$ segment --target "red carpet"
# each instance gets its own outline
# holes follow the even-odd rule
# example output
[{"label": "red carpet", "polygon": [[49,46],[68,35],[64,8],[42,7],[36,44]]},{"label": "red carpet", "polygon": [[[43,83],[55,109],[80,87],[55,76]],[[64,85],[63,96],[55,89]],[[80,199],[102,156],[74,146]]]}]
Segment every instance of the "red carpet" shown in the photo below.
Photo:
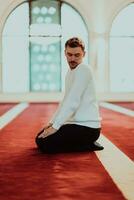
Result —
[{"label": "red carpet", "polygon": [[134,160],[134,118],[123,114],[102,108],[101,107],[102,119],[103,117],[102,124],[102,133],[111,141],[122,151],[130,158],[133,160]]},{"label": "red carpet", "polygon": [[132,110],[134,110],[134,102],[115,102],[113,103],[112,101],[113,104],[118,105],[125,108]]},{"label": "red carpet", "polygon": [[50,155],[41,154],[36,148],[34,140],[36,134],[43,126],[44,122],[48,121],[48,120],[56,108],[57,104],[33,104],[7,126],[0,131],[0,139],[1,143],[0,148],[0,164],[1,168],[0,173],[0,199],[3,200],[73,200],[71,199],[78,200],[124,200],[124,198],[107,173],[94,153],[77,153]]},{"label": "red carpet", "polygon": [[2,115],[14,106],[17,104],[13,103],[0,103],[0,117]]}]

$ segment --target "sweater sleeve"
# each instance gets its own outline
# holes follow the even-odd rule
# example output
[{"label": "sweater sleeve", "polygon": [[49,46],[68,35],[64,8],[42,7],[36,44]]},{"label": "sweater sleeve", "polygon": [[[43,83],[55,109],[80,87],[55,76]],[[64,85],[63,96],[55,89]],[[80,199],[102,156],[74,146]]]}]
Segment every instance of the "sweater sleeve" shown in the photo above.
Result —
[{"label": "sweater sleeve", "polygon": [[[53,124],[57,116],[60,111],[60,110],[62,107],[62,105],[64,101],[65,95],[64,96],[64,97],[62,101],[60,102],[56,111],[53,115],[51,119],[50,118],[49,123],[52,123]],[[67,78],[67,73],[65,78],[66,80]],[[65,83],[66,83],[66,82],[65,81]]]},{"label": "sweater sleeve", "polygon": [[70,116],[76,111],[80,103],[80,100],[83,93],[86,88],[89,81],[89,72],[87,68],[83,67],[82,69],[82,67],[78,69],[74,72],[74,79],[69,91],[68,92],[66,96],[63,101],[57,116],[56,117],[53,123],[53,128],[58,129],[63,125],[65,121],[67,121]]},{"label": "sweater sleeve", "polygon": [[64,101],[64,98],[61,103],[60,101],[60,104],[59,104],[57,109],[50,120],[49,119],[49,123],[52,123],[53,124],[58,114],[59,113],[62,106],[62,102]]}]

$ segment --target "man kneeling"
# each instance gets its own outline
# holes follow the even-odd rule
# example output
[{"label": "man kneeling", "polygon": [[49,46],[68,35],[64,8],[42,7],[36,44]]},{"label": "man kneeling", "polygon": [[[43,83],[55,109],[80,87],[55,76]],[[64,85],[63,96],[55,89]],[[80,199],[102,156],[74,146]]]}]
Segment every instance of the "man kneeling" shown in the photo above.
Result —
[{"label": "man kneeling", "polygon": [[101,124],[100,121],[100,117],[98,103],[96,97],[95,87],[93,75],[91,68],[91,66],[86,65],[82,62],[85,55],[85,46],[82,40],[75,37],[68,40],[65,44],[65,54],[69,67],[68,71],[66,75],[65,84],[65,93],[64,97],[57,110],[53,117],[47,126],[42,129],[38,134],[36,138],[36,143],[39,149],[43,152],[49,153],[50,152],[79,151],[83,151],[87,150],[92,151],[98,150],[102,150],[105,148],[95,141],[100,137]]}]

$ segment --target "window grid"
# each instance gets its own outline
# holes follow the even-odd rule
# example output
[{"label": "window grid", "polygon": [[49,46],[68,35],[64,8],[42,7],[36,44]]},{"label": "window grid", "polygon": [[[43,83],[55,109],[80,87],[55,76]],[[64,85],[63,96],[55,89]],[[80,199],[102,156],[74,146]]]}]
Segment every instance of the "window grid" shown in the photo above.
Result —
[{"label": "window grid", "polygon": [[[61,47],[61,42],[60,38],[61,36],[58,30],[59,27],[61,27],[60,21],[60,6],[59,2],[55,1],[45,1],[39,0],[41,1],[32,1],[29,6],[30,6],[30,31],[30,47],[29,51],[30,55],[30,90],[36,92],[47,91],[45,92],[57,91],[55,92],[61,91],[61,65],[60,58],[61,50],[60,45]],[[53,32],[53,28],[54,26],[55,30]]]}]

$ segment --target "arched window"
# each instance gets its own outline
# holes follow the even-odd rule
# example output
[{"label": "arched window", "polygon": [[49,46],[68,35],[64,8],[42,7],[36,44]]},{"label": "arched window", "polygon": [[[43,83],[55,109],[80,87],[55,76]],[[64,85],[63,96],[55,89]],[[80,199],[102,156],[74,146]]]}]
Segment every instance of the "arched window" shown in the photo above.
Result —
[{"label": "arched window", "polygon": [[[59,1],[53,0],[35,0],[33,1],[25,2],[14,9],[7,19],[4,27],[2,41],[2,54],[3,68],[2,72],[3,82],[3,92],[15,92],[19,93],[26,92],[59,92],[64,90],[64,76],[67,69],[67,64],[64,57],[64,44],[67,39],[74,36],[78,36],[82,38],[85,42],[87,51],[88,51],[88,32],[84,22],[82,18],[78,12],[68,4]],[[85,61],[87,64],[88,60],[86,56]]]},{"label": "arched window", "polygon": [[134,14],[134,3],[132,3],[122,10],[118,15],[113,22],[111,31],[110,36],[110,83],[110,87],[112,92],[134,92],[134,41],[134,28],[133,24]]}]

